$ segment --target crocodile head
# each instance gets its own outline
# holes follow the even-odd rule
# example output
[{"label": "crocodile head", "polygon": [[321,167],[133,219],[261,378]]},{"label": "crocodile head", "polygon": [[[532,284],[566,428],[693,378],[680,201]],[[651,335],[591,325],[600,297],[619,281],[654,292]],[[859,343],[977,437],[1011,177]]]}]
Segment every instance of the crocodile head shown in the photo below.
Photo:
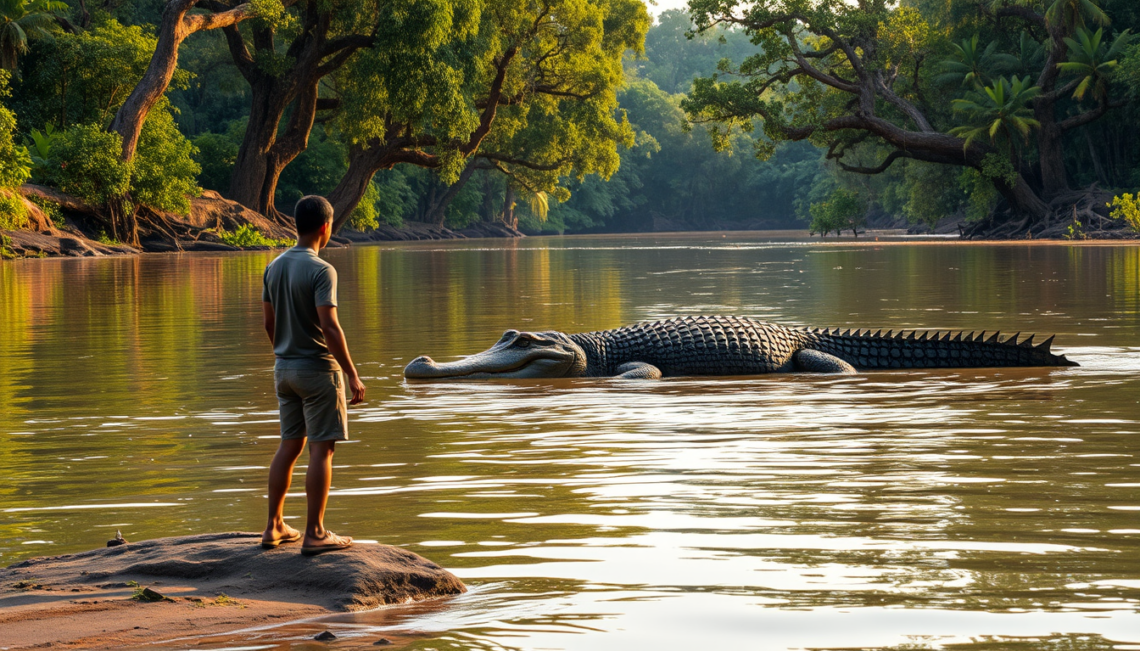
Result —
[{"label": "crocodile head", "polygon": [[421,380],[544,378],[575,377],[584,375],[587,364],[586,355],[582,348],[562,332],[522,332],[508,329],[496,344],[484,351],[454,362],[438,363],[426,356],[417,357],[408,364],[404,372],[405,378]]}]

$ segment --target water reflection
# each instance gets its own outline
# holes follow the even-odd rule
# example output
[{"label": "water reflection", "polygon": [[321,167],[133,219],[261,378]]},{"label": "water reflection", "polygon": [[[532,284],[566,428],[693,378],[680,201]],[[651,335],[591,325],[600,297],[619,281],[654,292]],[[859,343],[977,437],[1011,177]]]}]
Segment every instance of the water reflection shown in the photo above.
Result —
[{"label": "water reflection", "polygon": [[[1140,248],[1118,247],[898,245],[833,245],[673,238],[585,238],[368,247],[326,254],[341,271],[342,319],[370,390],[370,402],[353,413],[352,440],[340,453],[328,524],[360,538],[407,546],[453,569],[475,589],[457,600],[359,614],[212,641],[206,647],[261,644],[293,649],[318,626],[334,626],[345,647],[368,646],[381,634],[409,648],[640,648],[654,644],[773,648],[1036,648],[1033,640],[1075,650],[1140,646],[1140,485],[1137,481]],[[276,440],[269,351],[259,324],[258,283],[269,253],[232,256],[156,256],[130,260],[34,261],[0,266],[0,473],[0,562],[96,547],[118,528],[130,539],[254,527],[262,520],[264,471]],[[509,327],[578,331],[618,326],[638,319],[721,311],[793,324],[1057,332],[1057,346],[1082,364],[1080,368],[919,371],[836,378],[792,376],[627,384],[608,380],[408,385],[399,376],[404,362],[425,351],[443,359],[483,349]]]}]

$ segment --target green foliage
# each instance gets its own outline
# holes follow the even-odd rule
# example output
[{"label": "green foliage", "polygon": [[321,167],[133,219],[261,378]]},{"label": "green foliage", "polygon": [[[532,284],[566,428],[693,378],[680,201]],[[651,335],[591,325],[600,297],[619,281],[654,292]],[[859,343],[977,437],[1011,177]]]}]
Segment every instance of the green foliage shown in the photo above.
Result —
[{"label": "green foliage", "polygon": [[[0,189],[13,188],[22,184],[31,176],[32,160],[26,148],[16,144],[15,136],[16,124],[16,115],[0,102]],[[9,73],[5,70],[0,70],[0,101],[10,95],[8,85]]]},{"label": "green foliage", "polygon": [[952,105],[955,112],[964,113],[970,120],[970,124],[951,128],[950,134],[964,138],[966,147],[978,139],[988,138],[992,143],[1005,142],[1012,148],[1016,133],[1027,141],[1031,129],[1040,126],[1039,122],[1030,116],[1034,113],[1028,104],[1042,93],[1041,88],[1031,84],[1030,77],[1019,78],[1000,78],[993,84],[968,94],[966,98],[953,100]]},{"label": "green foliage", "polygon": [[27,199],[38,207],[53,224],[56,228],[63,228],[66,224],[61,208],[58,203],[34,195],[27,197]]},{"label": "green foliage", "polygon": [[53,0],[0,0],[0,68],[7,70],[15,70],[18,61],[18,57],[28,51],[29,39],[48,38],[56,27],[52,12],[66,12],[69,6],[64,2]]},{"label": "green foliage", "polygon": [[864,225],[867,208],[866,202],[858,193],[843,189],[836,189],[826,201],[810,205],[811,222],[809,228],[811,233],[818,233],[825,237],[831,230],[838,234],[845,230],[851,230],[853,235],[858,235],[858,229]]},{"label": "green foliage", "polygon": [[1122,195],[1114,197],[1113,201],[1107,205],[1112,209],[1110,216],[1114,219],[1125,221],[1133,231],[1140,232],[1140,194],[1134,195],[1130,193],[1126,193]]},{"label": "green foliage", "polygon": [[990,41],[983,50],[979,45],[979,37],[976,33],[972,38],[951,44],[954,51],[954,58],[942,61],[943,73],[934,79],[938,83],[951,83],[981,91],[990,84],[993,76],[1015,71],[1019,66],[1019,59],[1013,55],[997,52],[998,41]]},{"label": "green foliage", "polygon": [[120,246],[122,243],[116,239],[107,234],[105,230],[100,229],[95,238],[101,244],[108,246]]},{"label": "green foliage", "polygon": [[13,230],[21,228],[25,226],[29,217],[27,209],[20,197],[15,191],[9,190],[0,190],[0,229],[5,230]]},{"label": "green foliage", "polygon": [[243,224],[235,231],[229,232],[221,229],[218,234],[221,240],[228,245],[241,248],[266,246],[271,247],[286,247],[291,246],[296,242],[291,239],[275,239],[265,236],[262,232],[248,224]]},{"label": "green foliage", "polygon": [[374,183],[370,182],[363,196],[349,218],[349,226],[357,231],[366,232],[375,230],[379,226],[377,206],[379,199],[379,193]]},{"label": "green foliage", "polygon": [[29,138],[29,148],[33,165],[32,172],[33,177],[42,183],[52,183],[52,167],[50,163],[52,147],[58,135],[53,124],[49,123],[42,132],[33,128]]},{"label": "green foliage", "polygon": [[1077,28],[1076,33],[1077,39],[1066,37],[1064,40],[1070,51],[1070,61],[1059,63],[1058,68],[1063,72],[1075,76],[1081,80],[1073,92],[1073,98],[1080,100],[1091,91],[1093,99],[1103,101],[1107,98],[1109,82],[1112,73],[1119,63],[1119,58],[1133,39],[1128,29],[1118,35],[1111,46],[1103,42],[1103,29],[1098,29],[1094,34],[1083,28]]},{"label": "green foliage", "polygon": [[[144,74],[157,43],[150,26],[125,26],[112,19],[107,19],[78,34],[63,33],[39,42],[33,47],[17,91],[20,100],[14,107],[23,120],[38,125],[52,123],[61,130],[75,124],[90,123],[107,124]],[[190,78],[187,72],[178,70],[171,83],[174,88],[184,87]]]},{"label": "green foliage", "polygon": [[196,152],[194,147],[177,128],[168,102],[164,99],[150,111],[141,131],[136,158],[133,163],[132,196],[138,202],[156,209],[186,215],[190,209],[190,197],[199,195],[201,191],[196,182],[196,177],[202,169],[194,159]]},{"label": "green foliage", "polygon": [[61,133],[52,148],[51,162],[60,190],[81,198],[93,205],[102,205],[129,192],[132,166],[121,161],[122,141],[118,133],[109,133],[95,125],[76,125]]},{"label": "green foliage", "polygon": [[193,139],[194,153],[194,159],[201,169],[198,180],[202,187],[224,193],[229,186],[239,147],[233,139],[225,135],[206,132]]}]

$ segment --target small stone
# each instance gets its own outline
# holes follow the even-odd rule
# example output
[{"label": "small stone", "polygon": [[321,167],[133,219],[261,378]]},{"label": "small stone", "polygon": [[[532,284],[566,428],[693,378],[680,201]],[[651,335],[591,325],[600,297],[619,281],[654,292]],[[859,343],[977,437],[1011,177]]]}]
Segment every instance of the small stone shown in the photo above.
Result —
[{"label": "small stone", "polygon": [[148,587],[146,587],[137,592],[132,598],[138,601],[149,602],[157,602],[170,600],[166,596]]},{"label": "small stone", "polygon": [[328,631],[323,631],[314,637],[313,639],[319,641],[329,641],[337,639],[337,638],[332,632]]},{"label": "small stone", "polygon": [[373,643],[374,646],[381,646],[388,645],[392,644],[391,640],[385,638],[381,638]]}]

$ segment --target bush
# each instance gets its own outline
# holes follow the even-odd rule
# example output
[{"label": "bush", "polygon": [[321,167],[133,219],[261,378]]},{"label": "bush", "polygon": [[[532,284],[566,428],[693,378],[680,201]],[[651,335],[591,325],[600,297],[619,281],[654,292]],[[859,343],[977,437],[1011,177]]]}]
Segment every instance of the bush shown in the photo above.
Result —
[{"label": "bush", "polygon": [[810,209],[812,220],[810,226],[810,232],[825,235],[833,230],[838,234],[843,230],[850,229],[857,236],[857,229],[865,223],[866,204],[856,192],[840,189],[836,189],[825,202],[811,204]]},{"label": "bush", "polygon": [[52,166],[58,169],[58,185],[62,191],[76,196],[93,205],[101,205],[129,191],[132,165],[121,160],[122,140],[119,134],[106,132],[96,124],[75,125],[62,133],[52,147]]},{"label": "bush", "polygon": [[[0,188],[14,188],[24,183],[31,176],[32,161],[29,153],[26,148],[16,144],[14,137],[16,126],[16,115],[0,104]],[[8,96],[8,71],[0,69],[0,98]]]},{"label": "bush", "polygon": [[201,169],[198,179],[200,184],[204,188],[221,192],[226,191],[229,186],[239,147],[231,138],[223,134],[204,133],[193,139],[193,144],[196,149],[194,157]]},{"label": "bush", "polygon": [[357,231],[366,232],[375,230],[379,226],[377,205],[380,196],[375,184],[370,182],[362,198],[349,217],[349,226]]},{"label": "bush", "polygon": [[266,237],[262,232],[245,223],[235,231],[229,232],[223,230],[219,231],[219,238],[228,245],[243,248],[257,246],[285,247],[294,245],[294,240],[286,238],[280,240]]},{"label": "bush", "polygon": [[1112,210],[1110,216],[1114,219],[1123,220],[1135,231],[1140,231],[1140,194],[1134,195],[1127,193],[1121,196],[1116,196],[1111,203],[1107,204]]},{"label": "bush", "polygon": [[195,180],[202,169],[193,158],[196,152],[193,144],[182,135],[175,123],[168,100],[163,99],[149,114],[141,130],[136,157],[133,165],[132,196],[138,202],[156,209],[186,215],[190,210],[190,197],[199,195],[201,191]]},{"label": "bush", "polygon": [[14,230],[22,228],[27,224],[28,214],[26,207],[20,197],[15,191],[9,190],[0,190],[0,229],[7,230]]}]

